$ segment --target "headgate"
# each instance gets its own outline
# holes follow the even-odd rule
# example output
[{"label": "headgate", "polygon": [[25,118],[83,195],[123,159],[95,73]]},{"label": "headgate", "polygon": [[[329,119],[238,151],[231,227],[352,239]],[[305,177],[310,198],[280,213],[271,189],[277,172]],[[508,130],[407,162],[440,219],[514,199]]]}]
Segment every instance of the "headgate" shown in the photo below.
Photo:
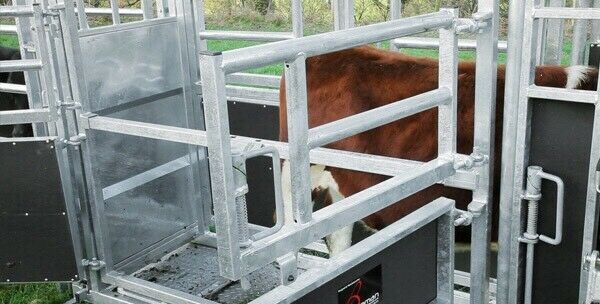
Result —
[{"label": "headgate", "polygon": [[[113,25],[89,28],[83,1],[59,3],[5,8],[5,15],[33,14],[37,23],[39,58],[22,60],[20,69],[41,68],[46,104],[28,112],[0,113],[1,122],[46,122],[57,152],[56,163],[62,175],[63,192],[80,280],[75,284],[77,299],[101,303],[207,303],[226,302],[235,295],[218,295],[228,287],[256,303],[307,302],[318,296],[318,286],[339,286],[355,275],[368,276],[384,271],[391,252],[403,252],[409,261],[417,259],[409,248],[427,239],[419,235],[435,236],[428,244],[435,261],[428,285],[433,286],[432,297],[422,297],[414,303],[452,303],[454,299],[453,226],[471,216],[473,232],[470,297],[457,299],[474,303],[489,303],[489,245],[493,151],[498,17],[498,1],[479,0],[479,12],[471,19],[460,19],[455,8],[351,29],[347,3],[337,0],[336,31],[302,38],[301,1],[293,1],[293,31],[289,33],[227,32],[204,30],[202,1],[142,2],[142,20],[122,24],[116,1],[111,1]],[[440,30],[439,89],[315,128],[308,129],[305,59],[313,56],[432,30]],[[433,107],[439,109],[439,157],[426,163],[327,149],[325,145]],[[474,191],[469,211],[456,211],[452,201],[441,197],[333,258],[323,260],[304,251],[325,236],[437,182]],[[230,85],[226,82],[256,85],[258,81],[274,84],[277,79],[247,75],[239,72],[273,63],[285,63],[290,143],[232,135],[227,101],[250,103],[266,100],[276,102],[272,91]],[[474,155],[456,154],[456,127],[458,49],[457,29],[477,32],[477,70]],[[311,210],[310,163],[391,176],[386,181],[318,211]],[[277,224],[268,228],[249,224],[247,216],[245,161],[262,155],[272,159]],[[219,53],[206,52],[206,39],[234,38],[276,41],[272,43]],[[280,191],[278,166],[281,158],[291,160],[293,198],[285,204]],[[276,281],[274,286],[261,290],[258,273]],[[165,279],[159,274],[174,272],[176,278]],[[188,285],[197,282],[210,283],[201,287]],[[219,268],[204,266],[211,261]],[[175,268],[166,270],[169,260]]]}]

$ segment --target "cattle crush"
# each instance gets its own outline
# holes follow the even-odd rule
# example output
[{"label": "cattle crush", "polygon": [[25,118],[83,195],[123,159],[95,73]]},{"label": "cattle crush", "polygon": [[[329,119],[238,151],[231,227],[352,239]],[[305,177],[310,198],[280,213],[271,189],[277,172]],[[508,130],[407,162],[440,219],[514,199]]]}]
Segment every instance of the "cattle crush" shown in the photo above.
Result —
[{"label": "cattle crush", "polygon": [[[86,8],[83,0],[61,2],[14,0],[14,6],[0,6],[0,16],[16,18],[16,27],[0,26],[0,32],[16,32],[22,45],[21,60],[0,61],[1,73],[24,71],[26,85],[1,83],[0,91],[28,95],[30,110],[0,111],[0,125],[33,123],[34,138],[0,138],[0,280],[4,283],[41,282],[71,282],[75,301],[98,303],[454,303],[590,303],[600,300],[600,266],[597,249],[597,226],[600,185],[600,116],[598,90],[579,90],[595,70],[586,67],[587,20],[600,20],[600,10],[581,0],[580,7],[566,8],[557,1],[510,1],[508,41],[499,41],[499,0],[478,0],[478,13],[464,17],[454,7],[419,16],[401,17],[401,0],[390,0],[390,21],[354,27],[353,0],[333,0],[334,31],[304,37],[302,1],[291,0],[291,32],[267,32],[206,30],[203,0],[141,0],[141,10],[119,8],[116,0],[107,9]],[[405,48],[438,48],[437,88],[314,127],[310,122],[307,60],[351,48],[388,41],[393,52]],[[436,125],[437,139],[437,156],[427,162],[335,149],[328,145],[434,108],[438,112]],[[335,254],[324,240],[373,214],[436,184],[470,191],[472,199],[466,208],[458,208],[451,198],[439,197]],[[386,180],[316,209],[314,168],[335,168],[386,176]],[[464,154],[457,151],[460,79],[459,51],[472,50],[476,53],[472,153]],[[570,68],[560,68],[564,84],[539,85],[536,65],[561,63],[565,19],[574,19]],[[470,229],[468,264],[455,267],[455,229],[458,225]],[[208,40],[242,40],[265,43],[221,52],[209,51]],[[286,101],[287,142],[278,141],[280,93]],[[253,74],[248,70],[283,63],[284,77]],[[502,76],[498,76],[498,52],[507,52],[508,60]],[[93,16],[110,16],[111,25],[93,26]],[[502,125],[503,142],[496,147],[496,124]],[[497,242],[491,231],[495,214],[499,218]],[[600,26],[593,22],[591,39],[600,39]],[[427,32],[437,33],[437,38],[412,37]],[[505,92],[503,105],[496,104],[498,91]],[[494,194],[500,208],[494,209]]]}]

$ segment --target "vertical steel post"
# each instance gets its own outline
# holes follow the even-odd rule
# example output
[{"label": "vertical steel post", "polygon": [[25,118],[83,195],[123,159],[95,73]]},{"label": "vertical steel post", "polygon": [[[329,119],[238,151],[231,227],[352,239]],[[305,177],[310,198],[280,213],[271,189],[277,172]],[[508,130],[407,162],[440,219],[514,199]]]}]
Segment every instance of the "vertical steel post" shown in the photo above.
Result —
[{"label": "vertical steel post", "polygon": [[[600,42],[600,20],[593,20],[592,23],[592,31],[591,35],[590,40],[595,43]],[[600,8],[600,0],[594,0],[593,5],[594,8]]]},{"label": "vertical steel post", "polygon": [[[590,157],[590,167],[588,175],[588,182],[586,200],[585,219],[583,240],[580,281],[579,303],[585,304],[588,282],[588,273],[593,270],[594,265],[586,267],[586,261],[596,248],[597,235],[598,231],[598,219],[600,215],[600,209],[598,197],[600,194],[600,174],[597,173],[600,168],[600,103],[595,103],[595,109]],[[600,82],[597,88],[597,94],[600,95]]]},{"label": "vertical steel post", "polygon": [[[402,0],[390,0],[390,19],[392,20],[396,20],[402,18]],[[390,50],[395,51],[399,51],[400,49],[394,44],[390,40]]]},{"label": "vertical steel post", "polygon": [[295,39],[296,38],[304,36],[303,15],[302,1],[300,0],[292,0],[291,6],[292,18],[292,31],[294,35]]},{"label": "vertical steel post", "polygon": [[288,130],[291,178],[292,202],[295,220],[300,223],[306,223],[310,221],[312,216],[310,169],[308,138],[308,115],[307,102],[306,69],[305,65],[306,57],[304,54],[299,54],[295,60],[285,63],[285,70]]},{"label": "vertical steel post", "polygon": [[[573,31],[573,42],[572,47],[571,60],[570,65],[581,65],[586,63],[587,59],[585,55],[586,51],[587,36],[588,28],[590,21],[588,20],[575,20]],[[583,8],[587,8],[591,7],[591,0],[577,0],[577,6]]]},{"label": "vertical steel post", "polygon": [[[451,157],[456,153],[457,141],[457,111],[458,107],[457,103],[458,89],[458,37],[454,25],[449,28],[439,30],[439,38],[440,42],[439,53],[439,71],[438,75],[440,88],[446,88],[450,91],[451,99],[444,104],[438,107],[438,156],[447,155]],[[458,19],[458,9],[443,9],[452,13]]]},{"label": "vertical steel post", "polygon": [[150,19],[153,17],[153,13],[152,11],[153,9],[151,0],[141,0],[141,7],[143,15],[143,19],[146,20]]},{"label": "vertical steel post", "polygon": [[332,6],[334,18],[334,30],[341,30],[350,28],[354,27],[354,0],[332,0]]},{"label": "vertical steel post", "polygon": [[220,67],[222,62],[222,54],[205,52],[200,54],[200,69],[202,77],[202,89],[207,137],[211,184],[216,226],[218,255],[221,275],[232,280],[237,280],[242,276],[241,269],[241,255],[239,246],[237,217],[234,190],[234,179],[232,169],[232,162],[227,99],[225,93],[225,75]]},{"label": "vertical steel post", "polygon": [[[563,52],[564,24],[564,20],[560,19],[550,19],[545,21],[546,24],[544,32],[545,39],[543,41],[545,42],[543,56],[542,63],[547,64],[553,64],[557,65],[561,64]],[[547,7],[565,7],[566,1],[564,0],[548,0]]]},{"label": "vertical steel post", "polygon": [[455,233],[453,212],[449,212],[437,219],[437,298],[435,303],[440,304],[452,304],[454,299],[454,243]]},{"label": "vertical steel post", "polygon": [[473,153],[477,156],[488,157],[487,161],[477,168],[479,176],[479,182],[473,193],[473,200],[469,205],[469,209],[474,215],[472,226],[471,253],[471,289],[470,302],[474,304],[489,303],[489,280],[491,225],[493,177],[495,126],[496,90],[497,71],[499,7],[498,0],[478,0],[478,13],[483,15],[488,13],[492,14],[490,19],[485,21],[488,25],[479,31],[477,38],[477,46],[475,102],[474,143]]},{"label": "vertical steel post", "polygon": [[111,11],[112,19],[113,24],[119,24],[121,23],[119,11],[119,5],[118,0],[110,0]]},{"label": "vertical steel post", "polygon": [[[518,258],[520,245],[516,240],[520,232],[521,217],[520,208],[514,208],[513,203],[514,199],[513,182],[514,177],[515,149],[514,145],[502,145],[502,160],[501,179],[499,218],[499,236],[498,243],[502,244],[499,248],[498,256],[496,300],[498,304],[517,304],[518,293]],[[519,97],[520,72],[521,68],[524,16],[525,1],[509,1],[508,46],[507,52],[508,58],[505,74],[505,93],[503,131],[503,138],[515,138],[517,133],[517,120]]]}]

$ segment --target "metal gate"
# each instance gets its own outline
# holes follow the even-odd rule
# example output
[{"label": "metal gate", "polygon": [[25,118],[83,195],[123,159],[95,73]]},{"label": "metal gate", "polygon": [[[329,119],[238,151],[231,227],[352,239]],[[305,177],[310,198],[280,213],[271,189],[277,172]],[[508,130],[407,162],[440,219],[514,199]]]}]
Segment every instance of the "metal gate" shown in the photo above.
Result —
[{"label": "metal gate", "polygon": [[[509,33],[509,63],[507,69],[503,155],[503,167],[500,214],[500,244],[504,244],[499,254],[498,303],[589,303],[596,293],[589,286],[588,277],[595,271],[593,252],[596,243],[597,209],[597,166],[600,155],[598,92],[535,86],[535,67],[541,62],[560,62],[562,51],[562,19],[576,19],[572,63],[581,64],[585,35],[580,33],[585,20],[597,20],[600,16],[598,9],[558,7],[556,2],[547,6],[541,1],[526,1],[511,3],[511,16],[514,26]],[[549,42],[550,50],[545,50],[544,40]]]}]

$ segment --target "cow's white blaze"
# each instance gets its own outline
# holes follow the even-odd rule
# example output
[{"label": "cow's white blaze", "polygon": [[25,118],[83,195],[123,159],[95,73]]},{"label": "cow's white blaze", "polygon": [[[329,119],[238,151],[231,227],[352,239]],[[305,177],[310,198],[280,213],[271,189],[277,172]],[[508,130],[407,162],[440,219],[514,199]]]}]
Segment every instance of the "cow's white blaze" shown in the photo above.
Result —
[{"label": "cow's white blaze", "polygon": [[567,75],[567,82],[565,88],[570,89],[576,89],[583,81],[587,80],[587,78],[592,69],[587,66],[578,65],[574,66],[571,66],[564,69]]}]

